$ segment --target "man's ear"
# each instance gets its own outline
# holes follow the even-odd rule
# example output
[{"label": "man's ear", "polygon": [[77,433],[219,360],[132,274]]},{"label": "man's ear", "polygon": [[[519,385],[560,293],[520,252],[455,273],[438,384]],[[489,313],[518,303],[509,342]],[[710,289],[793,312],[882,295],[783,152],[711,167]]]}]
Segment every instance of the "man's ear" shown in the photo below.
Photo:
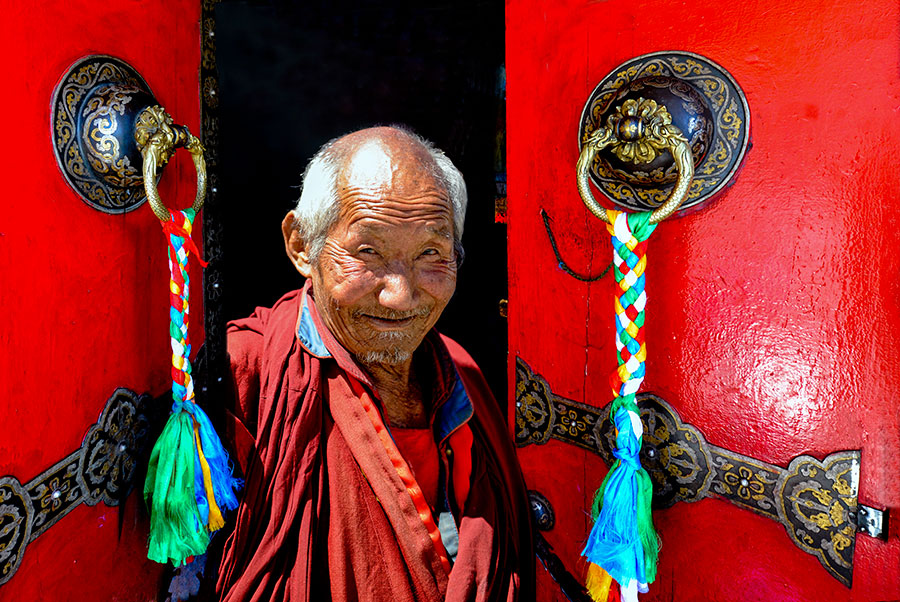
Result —
[{"label": "man's ear", "polygon": [[287,255],[299,273],[306,278],[310,278],[312,274],[312,265],[309,256],[307,252],[305,243],[302,239],[298,230],[294,227],[295,215],[293,211],[289,211],[286,215],[282,222],[282,231],[285,243],[285,247]]}]

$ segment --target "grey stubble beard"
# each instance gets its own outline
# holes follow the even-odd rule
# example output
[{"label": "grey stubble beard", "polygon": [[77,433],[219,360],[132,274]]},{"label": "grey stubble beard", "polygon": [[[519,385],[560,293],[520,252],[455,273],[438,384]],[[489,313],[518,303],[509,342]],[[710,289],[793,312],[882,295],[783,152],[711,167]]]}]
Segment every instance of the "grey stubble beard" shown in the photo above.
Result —
[{"label": "grey stubble beard", "polygon": [[409,360],[412,356],[412,352],[397,346],[400,341],[408,340],[410,337],[404,333],[398,332],[381,332],[377,337],[378,342],[391,344],[388,348],[384,349],[370,351],[357,355],[358,361],[365,365],[396,365],[401,364]]}]

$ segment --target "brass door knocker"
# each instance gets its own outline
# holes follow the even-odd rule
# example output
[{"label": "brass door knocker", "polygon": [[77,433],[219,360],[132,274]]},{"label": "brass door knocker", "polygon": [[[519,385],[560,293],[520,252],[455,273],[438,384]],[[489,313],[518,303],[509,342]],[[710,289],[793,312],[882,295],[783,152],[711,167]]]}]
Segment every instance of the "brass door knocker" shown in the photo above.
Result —
[{"label": "brass door knocker", "polygon": [[577,187],[587,209],[606,222],[606,212],[593,195],[588,182],[592,180],[600,193],[619,207],[631,211],[653,211],[649,223],[656,224],[677,211],[704,204],[716,196],[732,182],[750,146],[750,114],[745,96],[736,82],[724,69],[702,56],[686,52],[657,52],[637,57],[615,68],[594,89],[582,111],[578,136],[580,154],[577,166]]},{"label": "brass door knocker", "polygon": [[202,207],[206,191],[206,169],[203,144],[190,133],[187,127],[173,124],[172,119],[161,106],[153,106],[145,109],[140,115],[135,126],[134,138],[143,156],[143,178],[146,195],[154,214],[163,222],[169,221],[169,211],[163,203],[158,193],[156,185],[157,170],[163,168],[173,154],[176,148],[183,147],[191,153],[197,174],[197,190],[192,208],[196,214]]},{"label": "brass door knocker", "polygon": [[640,97],[636,99],[627,99],[607,117],[606,126],[599,126],[591,133],[583,147],[577,163],[578,189],[585,204],[592,213],[605,222],[610,223],[605,210],[594,198],[589,185],[589,171],[599,151],[608,148],[620,159],[638,164],[648,164],[657,159],[661,151],[669,151],[674,159],[677,170],[677,180],[668,198],[653,211],[649,220],[651,224],[656,224],[673,214],[685,200],[694,174],[694,167],[691,151],[687,139],[679,128],[674,125],[667,109],[653,100]]}]

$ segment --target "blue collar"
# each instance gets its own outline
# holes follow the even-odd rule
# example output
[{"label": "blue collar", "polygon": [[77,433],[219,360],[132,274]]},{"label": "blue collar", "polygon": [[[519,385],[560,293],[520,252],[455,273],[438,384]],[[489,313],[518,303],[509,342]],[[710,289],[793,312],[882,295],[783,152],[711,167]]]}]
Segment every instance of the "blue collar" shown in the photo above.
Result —
[{"label": "blue collar", "polygon": [[308,304],[308,296],[305,290],[302,295],[302,306],[297,329],[297,337],[300,342],[307,351],[314,356],[321,359],[332,357],[314,323]]},{"label": "blue collar", "polygon": [[452,391],[446,402],[440,405],[437,409],[434,421],[434,430],[436,437],[436,441],[439,446],[456,430],[468,421],[474,415],[474,409],[460,377],[454,368],[455,383]]}]

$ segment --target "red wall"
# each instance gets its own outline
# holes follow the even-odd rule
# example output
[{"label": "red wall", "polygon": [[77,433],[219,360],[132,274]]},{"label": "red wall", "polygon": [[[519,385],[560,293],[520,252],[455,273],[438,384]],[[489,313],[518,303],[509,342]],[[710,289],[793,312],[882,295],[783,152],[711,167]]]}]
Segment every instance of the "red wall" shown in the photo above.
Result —
[{"label": "red wall", "polygon": [[[54,86],[73,62],[87,54],[109,54],[126,60],[142,74],[159,100],[174,118],[199,134],[199,3],[186,1],[53,1],[45,2],[4,2],[0,24],[0,44],[5,51],[4,94],[0,95],[0,114],[6,116],[4,142],[0,147],[0,174],[6,191],[0,209],[0,307],[5,324],[0,333],[0,475],[13,475],[24,484],[76,449],[117,385],[158,395],[168,387],[167,278],[165,242],[157,219],[146,205],[126,215],[108,215],[90,208],[69,188],[56,165],[50,137],[50,104]],[[2,600],[155,600],[160,568],[146,560],[147,521],[138,508],[140,494],[132,494],[123,510],[103,505],[78,507],[26,548],[18,573],[0,589]],[[195,193],[191,159],[177,156],[165,173],[159,190],[164,200],[187,206]],[[197,348],[202,340],[201,274],[194,271],[192,337]]]},{"label": "red wall", "polygon": [[[900,8],[894,0],[852,4],[819,1],[729,3],[610,0],[606,2],[509,0],[507,4],[507,58],[510,376],[517,355],[548,380],[555,393],[600,407],[609,401],[607,376],[615,365],[610,277],[592,284],[579,283],[558,269],[538,211],[544,207],[553,219],[562,255],[577,272],[597,274],[611,259],[605,226],[585,210],[575,185],[578,118],[591,90],[613,67],[637,55],[660,50],[687,50],[709,57],[731,72],[747,95],[751,111],[753,147],[734,186],[705,210],[661,224],[649,242],[647,279],[648,375],[642,390],[658,393],[713,444],[784,467],[798,454],[826,455],[842,449],[862,449],[861,503],[900,510],[900,311],[898,305],[900,170],[895,166],[900,148]],[[659,577],[646,600],[789,600],[811,602],[835,599],[872,602],[900,598],[900,543],[896,529],[887,544],[861,535],[857,538],[853,589],[849,591],[791,542],[782,526],[719,500],[707,500],[654,513],[662,539]],[[530,487],[545,493],[557,510],[557,527],[546,536],[571,570],[581,575],[578,554],[589,530],[589,500],[606,470],[600,458],[559,442],[519,450]],[[545,578],[542,599],[560,599]]]}]

